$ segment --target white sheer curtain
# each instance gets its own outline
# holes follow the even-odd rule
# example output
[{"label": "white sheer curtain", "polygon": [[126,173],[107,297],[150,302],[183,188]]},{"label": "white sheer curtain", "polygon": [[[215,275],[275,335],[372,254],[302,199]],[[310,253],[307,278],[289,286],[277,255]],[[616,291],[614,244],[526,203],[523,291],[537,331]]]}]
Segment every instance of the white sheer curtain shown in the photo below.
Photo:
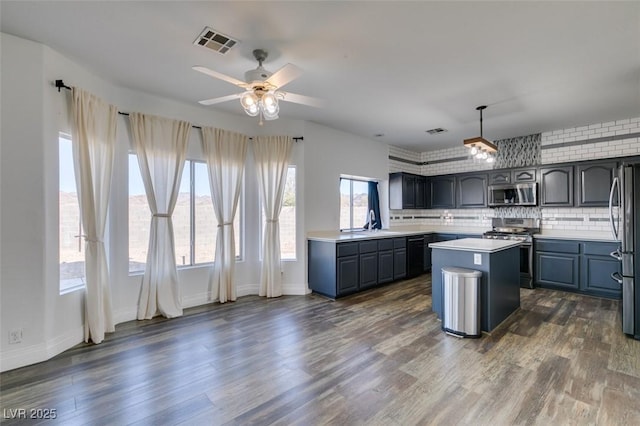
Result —
[{"label": "white sheer curtain", "polygon": [[202,145],[207,164],[214,211],[218,224],[214,265],[210,283],[212,289],[217,289],[218,298],[220,303],[236,300],[236,287],[234,281],[235,253],[235,239],[233,223],[237,209],[240,194],[248,142],[247,136],[241,134],[214,128],[207,127],[202,129],[203,138]]},{"label": "white sheer curtain", "polygon": [[270,137],[258,137],[254,140],[253,145],[259,188],[266,220],[263,236],[263,260],[261,272],[259,295],[269,297],[278,297],[282,295],[281,268],[279,225],[279,217],[281,210],[291,149],[293,142],[292,137],[282,136],[272,136]]},{"label": "white sheer curtain", "polygon": [[112,314],[109,271],[104,242],[104,238],[111,184],[116,138],[116,128],[117,108],[106,103],[97,97],[81,89],[72,88],[72,97],[74,164],[80,204],[81,218],[85,235],[85,259],[86,293],[84,335],[85,341],[102,342],[106,333],[115,331]]},{"label": "white sheer curtain", "polygon": [[173,227],[171,218],[177,199],[186,153],[191,124],[187,122],[135,113],[129,115],[132,137],[138,160],[147,198],[152,215],[149,246],[138,309],[137,319],[150,319],[158,313],[168,318],[182,316],[181,295],[177,275]]}]

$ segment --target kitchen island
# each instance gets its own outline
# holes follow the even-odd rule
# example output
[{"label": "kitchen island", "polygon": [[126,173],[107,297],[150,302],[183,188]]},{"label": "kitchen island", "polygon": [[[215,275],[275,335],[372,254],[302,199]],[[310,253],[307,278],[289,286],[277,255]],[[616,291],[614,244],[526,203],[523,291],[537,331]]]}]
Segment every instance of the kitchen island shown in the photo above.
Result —
[{"label": "kitchen island", "polygon": [[427,244],[432,241],[447,240],[472,236],[479,238],[486,229],[478,228],[463,228],[410,226],[386,230],[353,232],[321,231],[308,233],[308,284],[311,291],[334,299],[368,289],[425,273],[431,271],[431,250]]},{"label": "kitchen island", "polygon": [[520,266],[519,248],[520,242],[509,240],[497,240],[466,238],[429,244],[432,250],[432,308],[439,318],[443,319],[443,277],[441,271],[443,267],[458,267],[481,271],[480,291],[481,295],[480,314],[481,330],[489,333],[520,307]]}]

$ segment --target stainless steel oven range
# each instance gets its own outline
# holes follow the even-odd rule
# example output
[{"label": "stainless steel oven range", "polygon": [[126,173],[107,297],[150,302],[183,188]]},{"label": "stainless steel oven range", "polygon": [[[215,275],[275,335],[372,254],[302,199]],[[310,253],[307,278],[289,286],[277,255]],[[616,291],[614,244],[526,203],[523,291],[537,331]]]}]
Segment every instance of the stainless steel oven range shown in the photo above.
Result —
[{"label": "stainless steel oven range", "polygon": [[533,235],[539,232],[540,228],[540,220],[529,218],[492,218],[492,230],[488,231],[483,234],[483,239],[496,239],[521,241],[520,250],[520,287],[533,288]]}]

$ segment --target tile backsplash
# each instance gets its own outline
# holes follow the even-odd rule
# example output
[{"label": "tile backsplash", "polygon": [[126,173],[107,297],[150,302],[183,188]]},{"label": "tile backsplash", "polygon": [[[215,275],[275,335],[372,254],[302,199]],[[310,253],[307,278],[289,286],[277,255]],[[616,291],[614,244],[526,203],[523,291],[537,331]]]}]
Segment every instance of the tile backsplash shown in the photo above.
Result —
[{"label": "tile backsplash", "polygon": [[506,207],[508,208],[464,209],[454,209],[446,210],[440,209],[418,210],[391,210],[390,215],[390,226],[420,225],[435,226],[468,227],[491,228],[491,218],[496,217],[510,217],[537,218],[541,219],[541,230],[592,231],[610,231],[608,208],[572,208]]},{"label": "tile backsplash", "polygon": [[[640,117],[556,130],[523,137],[497,141],[504,152],[495,168],[534,165],[640,155]],[[390,226],[419,225],[490,228],[492,217],[525,217],[540,218],[542,230],[609,231],[608,208],[552,208],[530,207],[506,207],[502,208],[434,210],[390,210]],[[493,165],[472,160],[463,146],[419,153],[396,147],[389,146],[389,172],[401,171],[425,175],[436,175],[494,169]]]}]

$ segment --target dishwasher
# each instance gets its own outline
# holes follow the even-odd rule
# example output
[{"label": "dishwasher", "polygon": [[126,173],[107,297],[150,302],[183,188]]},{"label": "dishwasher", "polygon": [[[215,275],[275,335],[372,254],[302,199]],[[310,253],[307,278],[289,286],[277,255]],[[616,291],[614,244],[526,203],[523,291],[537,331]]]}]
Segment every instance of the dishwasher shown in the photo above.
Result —
[{"label": "dishwasher", "polygon": [[412,278],[424,273],[424,237],[422,236],[407,237],[407,278]]}]

